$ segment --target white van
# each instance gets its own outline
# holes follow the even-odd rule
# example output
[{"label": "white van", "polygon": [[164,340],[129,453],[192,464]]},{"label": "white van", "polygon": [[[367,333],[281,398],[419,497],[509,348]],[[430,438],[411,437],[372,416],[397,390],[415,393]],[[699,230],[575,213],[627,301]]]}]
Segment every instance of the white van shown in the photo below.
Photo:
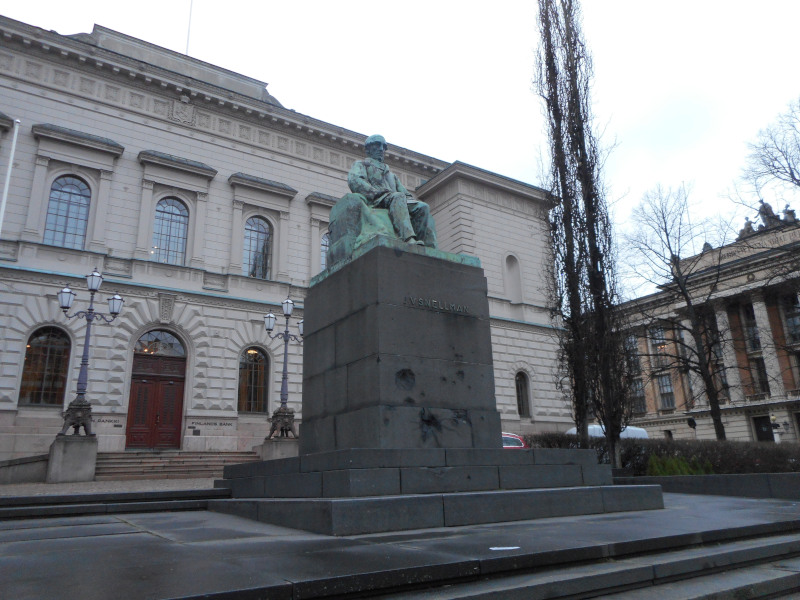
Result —
[{"label": "white van", "polygon": [[[627,426],[621,433],[620,438],[649,438],[647,431],[642,428],[631,426]],[[590,437],[604,437],[603,431],[600,425],[596,424],[588,425],[588,432]],[[566,434],[571,435],[577,435],[577,429],[574,427],[566,431]]]}]

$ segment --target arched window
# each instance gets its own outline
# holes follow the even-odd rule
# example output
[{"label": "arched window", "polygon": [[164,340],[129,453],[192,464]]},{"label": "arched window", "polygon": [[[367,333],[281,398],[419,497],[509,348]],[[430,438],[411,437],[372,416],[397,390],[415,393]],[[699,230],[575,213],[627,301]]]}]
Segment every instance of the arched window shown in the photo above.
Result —
[{"label": "arched window", "polygon": [[189,213],[185,205],[176,198],[169,197],[159,201],[156,207],[152,248],[151,253],[156,262],[175,265],[183,265],[185,255],[188,231]]},{"label": "arched window", "polygon": [[55,327],[44,327],[35,331],[28,340],[19,399],[19,404],[38,405],[62,405],[66,388],[71,344],[68,335],[63,331]]},{"label": "arched window", "polygon": [[519,262],[513,255],[508,255],[505,260],[504,282],[506,290],[506,295],[512,304],[518,304],[522,303],[522,291],[521,272]]},{"label": "arched window", "polygon": [[320,260],[321,270],[325,270],[327,266],[327,253],[329,248],[330,240],[329,233],[325,233],[321,238],[320,251]]},{"label": "arched window", "polygon": [[272,228],[266,220],[260,217],[252,217],[246,220],[243,250],[243,274],[247,276],[262,279],[270,279],[270,267],[272,236]]},{"label": "arched window", "polygon": [[265,352],[257,348],[249,347],[243,352],[240,359],[239,374],[238,411],[243,412],[265,413],[269,411],[268,398],[268,382],[269,360]]},{"label": "arched window", "polygon": [[153,330],[146,333],[139,338],[134,348],[134,353],[138,354],[177,357],[185,357],[185,350],[180,340],[171,333],[164,330]]},{"label": "arched window", "polygon": [[56,179],[52,184],[50,192],[43,243],[68,248],[83,249],[86,233],[91,195],[88,185],[79,178],[72,176],[63,176]]},{"label": "arched window", "polygon": [[518,413],[520,417],[530,417],[529,387],[528,382],[528,376],[523,372],[521,371],[516,374],[515,379],[516,394],[517,400]]}]

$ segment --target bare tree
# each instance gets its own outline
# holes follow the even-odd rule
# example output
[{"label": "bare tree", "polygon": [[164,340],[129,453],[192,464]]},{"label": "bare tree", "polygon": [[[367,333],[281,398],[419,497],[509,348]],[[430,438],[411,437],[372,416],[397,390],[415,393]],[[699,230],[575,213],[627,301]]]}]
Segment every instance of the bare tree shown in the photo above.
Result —
[{"label": "bare tree", "polygon": [[[661,288],[657,306],[642,312],[643,317],[672,332],[670,341],[664,338],[664,345],[648,355],[657,368],[695,374],[703,389],[693,391],[696,396],[704,395],[707,399],[717,439],[724,440],[726,436],[721,416],[720,401],[726,389],[726,379],[721,358],[722,346],[727,333],[718,329],[711,300],[721,276],[721,252],[713,252],[708,240],[712,237],[719,245],[724,235],[719,227],[711,227],[707,221],[690,222],[687,189],[682,186],[676,189],[658,187],[646,194],[641,203],[633,212],[630,232],[625,237],[626,244],[634,253],[639,275]],[[663,308],[677,305],[681,307],[677,312]],[[696,246],[703,243],[703,251],[697,252]]]},{"label": "bare tree", "polygon": [[749,145],[749,153],[746,166],[743,171],[743,177],[753,188],[760,199],[762,190],[766,187],[781,188],[800,188],[800,100],[795,100],[789,104],[787,111],[779,116],[776,121],[758,134],[757,140]]},{"label": "bare tree", "polygon": [[557,267],[553,300],[556,313],[564,322],[561,347],[577,429],[583,446],[588,446],[588,424],[591,408],[600,420],[606,434],[612,459],[616,460],[619,437],[630,416],[630,398],[625,385],[622,331],[617,325],[614,307],[617,298],[614,273],[614,256],[610,222],[602,184],[600,152],[592,124],[591,99],[592,64],[580,27],[580,10],[578,0],[539,0],[539,26],[541,41],[537,58],[536,88],[545,103],[550,147],[550,189],[557,203],[551,213],[553,249]]}]

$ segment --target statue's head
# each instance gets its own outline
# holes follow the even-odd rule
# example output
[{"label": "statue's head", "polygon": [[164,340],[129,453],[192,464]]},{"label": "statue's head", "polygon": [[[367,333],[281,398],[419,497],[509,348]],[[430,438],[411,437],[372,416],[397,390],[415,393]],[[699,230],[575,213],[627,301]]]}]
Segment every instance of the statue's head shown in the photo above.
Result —
[{"label": "statue's head", "polygon": [[385,139],[382,135],[370,135],[365,142],[365,149],[367,156],[376,160],[383,161],[387,145]]}]

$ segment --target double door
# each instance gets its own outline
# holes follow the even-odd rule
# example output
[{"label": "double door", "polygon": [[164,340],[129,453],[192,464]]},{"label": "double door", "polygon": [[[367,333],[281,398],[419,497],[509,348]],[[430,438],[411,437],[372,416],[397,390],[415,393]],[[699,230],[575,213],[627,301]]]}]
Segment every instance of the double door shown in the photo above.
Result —
[{"label": "double door", "polygon": [[126,448],[169,449],[180,448],[182,423],[185,364],[184,358],[150,356],[146,357],[135,356],[126,433]]}]

